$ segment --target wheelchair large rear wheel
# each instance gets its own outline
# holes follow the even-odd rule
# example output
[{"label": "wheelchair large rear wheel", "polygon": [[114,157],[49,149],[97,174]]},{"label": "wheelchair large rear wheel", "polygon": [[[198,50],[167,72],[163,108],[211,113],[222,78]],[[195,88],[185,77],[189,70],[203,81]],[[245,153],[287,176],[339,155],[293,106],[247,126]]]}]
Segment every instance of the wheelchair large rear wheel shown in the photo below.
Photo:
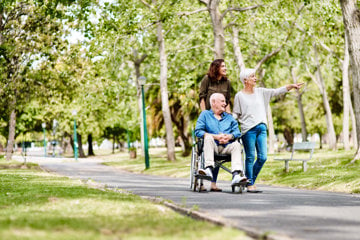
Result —
[{"label": "wheelchair large rear wheel", "polygon": [[197,168],[197,154],[195,146],[193,146],[192,149],[191,157],[190,174],[190,189],[193,189],[193,187],[195,192],[196,186],[196,182],[195,184],[196,179],[195,174],[196,176]]}]

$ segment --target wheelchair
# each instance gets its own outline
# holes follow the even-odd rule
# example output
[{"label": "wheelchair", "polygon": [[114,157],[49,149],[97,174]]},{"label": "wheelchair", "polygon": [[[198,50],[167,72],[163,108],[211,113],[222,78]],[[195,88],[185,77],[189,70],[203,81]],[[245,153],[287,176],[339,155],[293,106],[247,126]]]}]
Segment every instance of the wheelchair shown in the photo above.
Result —
[{"label": "wheelchair", "polygon": [[[199,174],[198,171],[200,168],[205,169],[204,152],[203,153],[204,140],[198,137],[196,141],[193,137],[191,158],[190,173],[190,188],[195,192],[201,192],[201,185],[203,185],[203,181],[206,180],[211,181],[212,179],[207,176]],[[232,174],[231,170],[223,165],[227,162],[231,162],[231,154],[220,154],[214,153],[214,157],[215,167],[219,167],[231,174]],[[236,186],[232,186],[232,192],[235,192],[237,186],[239,189],[239,193],[243,193],[246,188],[247,182],[240,184]],[[242,147],[241,154],[242,160],[244,167],[245,157],[245,153]],[[239,141],[242,146],[241,138],[238,138],[234,141]]]}]

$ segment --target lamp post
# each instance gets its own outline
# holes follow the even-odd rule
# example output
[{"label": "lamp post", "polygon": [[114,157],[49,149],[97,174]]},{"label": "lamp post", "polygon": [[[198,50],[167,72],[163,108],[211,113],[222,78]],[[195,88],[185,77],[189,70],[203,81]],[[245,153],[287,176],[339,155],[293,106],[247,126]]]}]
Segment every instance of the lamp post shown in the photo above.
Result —
[{"label": "lamp post", "polygon": [[74,157],[77,162],[78,158],[78,147],[77,136],[76,123],[76,119],[77,111],[75,110],[73,110],[72,113],[74,117]]},{"label": "lamp post", "polygon": [[150,168],[149,154],[148,149],[148,142],[147,129],[146,116],[145,105],[144,90],[144,86],[146,82],[146,78],[144,76],[140,76],[142,77],[139,77],[139,82],[141,86],[142,100],[142,109],[143,115],[142,113],[143,119],[144,137],[144,149],[145,163],[145,167],[146,169]]},{"label": "lamp post", "polygon": [[47,155],[46,144],[46,123],[42,123],[43,133],[44,137],[43,141],[44,147],[44,157],[48,156]]},{"label": "lamp post", "polygon": [[56,119],[54,119],[53,122],[53,129],[52,136],[53,134],[52,146],[53,150],[52,155],[54,158],[56,155],[56,151],[55,153],[56,149],[56,129],[58,125],[58,123]]}]

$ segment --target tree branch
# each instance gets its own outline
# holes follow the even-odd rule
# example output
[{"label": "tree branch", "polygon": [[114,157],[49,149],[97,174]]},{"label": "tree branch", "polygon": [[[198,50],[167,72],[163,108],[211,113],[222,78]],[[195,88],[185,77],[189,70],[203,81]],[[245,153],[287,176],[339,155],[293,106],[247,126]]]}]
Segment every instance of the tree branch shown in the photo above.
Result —
[{"label": "tree branch", "polygon": [[225,16],[228,12],[234,11],[243,12],[249,10],[251,10],[257,8],[264,5],[261,4],[259,5],[257,5],[246,7],[241,8],[237,7],[231,7],[227,8],[221,16],[220,19],[221,22]]},{"label": "tree branch", "polygon": [[150,23],[147,25],[141,28],[138,29],[143,30],[156,24],[162,21],[160,20],[156,20],[158,21],[155,21],[151,23]]},{"label": "tree branch", "polygon": [[335,56],[340,62],[342,65],[343,61],[333,50],[332,50],[325,44],[322,42],[316,39],[313,35],[306,31],[296,23],[296,28],[311,38],[317,41],[318,44],[324,49]]},{"label": "tree branch", "polygon": [[147,54],[143,54],[139,60],[141,62],[143,62],[148,55]]},{"label": "tree branch", "polygon": [[[298,18],[291,24],[288,34],[285,39],[283,43],[278,48],[274,50],[270,53],[265,55],[257,64],[255,67],[256,72],[261,66],[264,63],[269,59],[277,54],[278,54],[288,41],[290,38],[292,34],[295,27],[296,22]],[[297,13],[298,16],[304,7],[304,5],[302,5],[299,9]]]},{"label": "tree branch", "polygon": [[7,15],[7,17],[4,17],[3,21],[3,27],[4,29],[7,24],[7,23],[13,20],[17,20],[22,16],[27,14],[25,10],[26,9],[28,8],[28,5],[24,3],[20,3],[20,6],[16,7],[10,11]]},{"label": "tree branch", "polygon": [[228,29],[226,28],[233,26],[237,26],[238,24],[237,23],[233,21],[234,22],[231,22],[224,27],[224,29]]},{"label": "tree branch", "polygon": [[153,7],[148,3],[144,0],[142,0],[140,1],[150,9],[153,9]]},{"label": "tree branch", "polygon": [[209,3],[209,0],[199,0],[200,2],[205,4],[206,5],[210,4]]},{"label": "tree branch", "polygon": [[[308,74],[310,77],[316,84],[319,88],[321,92],[321,95],[322,93],[323,95],[321,86],[320,81],[319,83],[316,77],[313,73],[311,73],[309,68],[307,64],[305,62],[306,71],[307,69]],[[315,73],[317,70],[316,68]]]},{"label": "tree branch", "polygon": [[192,12],[181,12],[177,14],[177,15],[181,17],[183,16],[187,16],[201,12],[209,10],[206,8],[201,8],[203,9],[199,9]]},{"label": "tree branch", "polygon": [[281,50],[285,45],[289,39],[293,31],[293,27],[288,34],[282,45],[281,45],[276,49],[271,52],[272,53],[267,54],[259,61],[255,67],[256,70],[260,68],[262,64],[263,64],[269,59],[279,53]]},{"label": "tree branch", "polygon": [[157,8],[157,10],[160,10],[162,6],[166,0],[163,0],[159,5]]},{"label": "tree branch", "polygon": [[265,62],[269,59],[274,56],[278,53],[279,53],[282,48],[284,47],[285,43],[283,43],[283,44],[273,51],[271,53],[267,54],[259,61],[255,67],[256,72],[260,67]]}]

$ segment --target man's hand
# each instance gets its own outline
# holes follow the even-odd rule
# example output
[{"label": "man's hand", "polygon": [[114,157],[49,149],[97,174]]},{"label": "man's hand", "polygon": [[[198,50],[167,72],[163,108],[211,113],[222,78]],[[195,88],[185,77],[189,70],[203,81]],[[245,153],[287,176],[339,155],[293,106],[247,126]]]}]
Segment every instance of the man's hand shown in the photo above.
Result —
[{"label": "man's hand", "polygon": [[218,140],[220,144],[226,144],[230,141],[232,140],[233,136],[230,134],[222,134],[224,133],[216,135],[218,136],[217,140]]}]

